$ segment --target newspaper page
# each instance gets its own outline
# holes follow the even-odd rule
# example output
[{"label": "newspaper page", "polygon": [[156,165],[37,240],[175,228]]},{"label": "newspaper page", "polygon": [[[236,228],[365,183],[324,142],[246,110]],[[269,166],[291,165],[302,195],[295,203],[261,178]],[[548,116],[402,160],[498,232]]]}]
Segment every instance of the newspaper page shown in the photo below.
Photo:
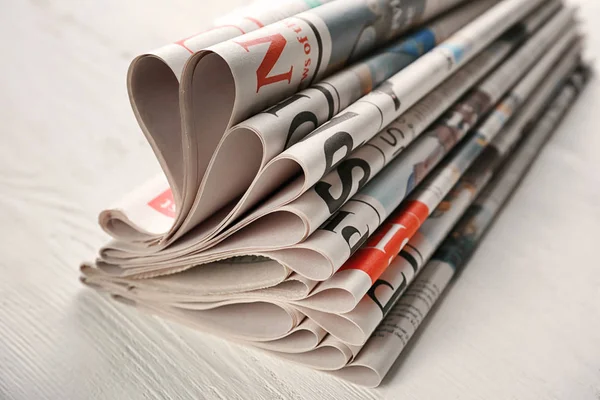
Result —
[{"label": "newspaper page", "polygon": [[[337,316],[300,307],[295,307],[299,311],[293,312],[296,302],[292,301],[285,303],[273,301],[267,304],[260,299],[241,299],[212,303],[184,302],[170,302],[171,313],[179,313],[182,318],[193,319],[210,319],[204,324],[237,337],[250,338],[260,338],[257,328],[269,324],[269,334],[278,337],[297,327],[304,314],[333,336],[347,344],[358,346],[362,345],[386,312],[418,273],[419,269],[452,224],[460,215],[489,177],[497,163],[489,161],[487,167],[476,169],[474,174],[467,173],[434,214],[422,226],[416,237],[408,243],[408,251],[401,252],[397,260],[383,276],[376,280],[364,299],[351,311]],[[539,110],[560,80],[574,67],[579,49],[575,45],[565,54],[548,52],[546,57],[555,61],[562,55],[563,60],[546,80],[544,86],[534,94],[512,126],[509,126],[500,138],[505,137],[503,146],[490,145],[499,153],[492,159],[496,159],[513,146],[519,137],[511,132],[523,126],[522,120],[531,118],[531,114]],[[536,77],[536,82],[540,82],[540,70],[547,72],[553,64],[542,59],[539,70],[537,66],[512,90],[517,93],[525,87],[524,83],[531,85],[531,77]],[[246,323],[243,329],[235,330],[233,326],[226,326],[226,322],[238,320],[242,315],[246,318],[251,317],[255,323]],[[153,301],[151,296],[145,297],[139,292],[130,292],[126,296],[134,295],[139,300]],[[393,289],[382,293],[385,287]],[[167,299],[162,299],[163,303],[168,303]],[[294,356],[298,359],[305,356]]]},{"label": "newspaper page", "polygon": [[529,133],[525,141],[496,178],[477,199],[433,256],[417,279],[395,306],[390,311],[355,360],[346,367],[332,373],[337,376],[365,386],[378,386],[440,295],[444,291],[457,269],[463,267],[506,200],[524,175],[543,145],[560,121],[565,112],[574,101],[586,78],[587,72],[579,70],[563,88]]},{"label": "newspaper page", "polygon": [[[501,29],[510,26],[511,21],[507,21],[506,14],[510,14],[510,11],[513,11],[516,6],[515,1],[505,1],[484,14],[466,27],[461,30],[447,41],[445,45],[439,46],[409,66],[386,82],[392,81],[397,75],[400,82],[401,81],[406,81],[406,78],[402,78],[404,73],[408,72],[409,70],[424,71],[420,73],[425,73],[428,69],[428,63],[424,64],[417,65],[428,56],[434,55],[434,53],[439,54],[432,59],[439,61],[440,53],[448,53],[447,49],[453,42],[461,43],[465,48],[468,47],[468,51],[464,54],[474,56],[476,51],[480,51],[480,47],[483,43],[477,40],[477,46],[472,46],[464,40],[461,42],[458,40],[464,37],[471,37],[473,40],[481,38],[486,39],[489,37],[478,35],[482,32],[487,32],[489,36],[493,35],[489,31],[493,31],[493,34],[501,33]],[[165,261],[169,258],[173,260],[173,255],[179,253],[177,258],[180,258],[179,255],[185,255],[185,253],[195,252],[196,253],[202,250],[201,240],[196,235],[190,235],[188,243],[189,242],[193,243],[191,248],[186,249],[187,244],[185,238],[180,243],[176,243],[165,251],[162,256]],[[136,259],[135,254],[128,253],[131,248],[116,246],[112,248],[107,248],[103,255],[104,261],[109,261],[106,256],[109,254],[115,256],[124,255],[124,262],[118,262],[118,265],[127,266],[127,261],[133,261]],[[307,139],[293,146],[285,151],[289,151],[308,142],[310,139],[320,137],[322,132],[312,135]],[[148,266],[151,257],[140,261],[147,266],[147,269],[153,269],[153,273],[157,273],[161,268],[157,266],[155,267]],[[224,255],[211,259],[207,259],[202,261],[195,259],[192,261],[195,263],[212,261],[216,258],[224,258]],[[501,13],[492,13],[490,12],[501,6],[505,6],[500,9]],[[467,59],[471,57],[464,56],[458,64],[462,64]],[[510,15],[512,19],[517,14],[522,15],[514,12]],[[448,75],[449,71],[442,71],[444,76]],[[288,229],[286,229],[277,236],[282,237],[281,233],[285,233]],[[451,70],[453,71],[457,64],[453,64]],[[312,153],[316,155],[321,154],[313,150]],[[489,23],[496,23],[492,27],[488,26]],[[377,133],[378,129],[374,129],[373,134]],[[185,261],[180,259],[181,263],[190,261],[192,260]],[[346,111],[353,107],[355,105],[351,105]],[[331,124],[331,122],[323,126],[326,127]],[[185,268],[185,266],[178,267],[173,266],[177,268]],[[371,94],[366,96],[365,98],[375,93],[374,91]],[[376,98],[380,98],[379,95],[375,95]],[[411,80],[410,84],[415,84]],[[330,126],[330,131],[334,129]],[[354,130],[359,131],[356,127]],[[498,18],[494,16],[498,14]],[[439,51],[435,52],[437,48]],[[343,150],[344,146],[340,149]],[[273,160],[276,161],[277,157]],[[309,277],[311,275],[305,275]]]},{"label": "newspaper page", "polygon": [[[434,246],[435,241],[428,230],[435,232],[439,230],[434,221],[428,218],[422,226],[426,225],[424,231],[418,231],[419,235],[415,238],[415,242],[408,241],[405,251],[401,251],[391,256],[390,265],[373,283],[379,290],[373,290],[372,285],[367,294],[371,293],[371,295],[362,299],[352,311],[339,315],[356,327],[353,332],[346,326],[343,332],[333,326],[329,329],[324,326],[331,334],[338,335],[353,335],[357,337],[362,333],[362,339],[365,340],[379,322],[384,311],[402,294],[404,288],[408,286],[419,272],[423,262],[427,259]],[[548,76],[544,85],[528,102],[533,107],[539,108],[550,96],[554,88],[569,71],[573,69],[576,59],[578,49],[575,47],[567,53],[563,54],[565,58],[552,74]],[[321,318],[332,319],[323,313],[316,313],[301,307],[302,312],[319,323]],[[392,270],[388,274],[388,270],[399,257],[399,264],[404,267],[399,270]],[[469,199],[469,194],[463,191],[464,200],[468,205]],[[356,345],[345,336],[341,336],[340,339]],[[467,181],[471,187],[478,187],[475,183]],[[504,139],[504,143],[516,140],[513,136],[510,140]],[[508,133],[500,136],[503,137],[512,135]],[[396,290],[388,290],[391,288],[399,288]],[[506,129],[510,132],[511,128]]]},{"label": "newspaper page", "polygon": [[[464,172],[511,116],[521,103],[533,90],[568,46],[573,44],[576,34],[574,29],[565,30],[571,18],[563,20],[563,26],[557,30],[540,31],[540,34],[552,33],[542,45],[531,46],[533,41],[527,44],[515,55],[524,69],[532,68],[527,75],[501,102],[460,148],[454,156],[432,175],[409,197],[400,210],[396,211],[385,224],[349,262],[346,267],[368,271],[376,277],[387,265],[391,256],[398,253],[422,223]],[[462,115],[452,120],[452,116],[445,121],[446,126],[459,126],[446,138],[438,139],[448,150],[475,125],[467,119],[462,123]],[[497,79],[483,84],[484,89],[481,93],[501,92],[495,83],[511,86],[519,75],[505,67],[510,66],[506,64],[498,71]],[[533,66],[538,57],[552,44],[551,49]],[[469,109],[463,109],[462,114],[468,116]],[[546,28],[555,29],[551,21]],[[477,106],[470,109],[477,110]],[[374,180],[380,179],[381,175]]]},{"label": "newspaper page", "polygon": [[[130,95],[136,115],[166,174],[144,184],[116,207],[100,214],[100,225],[117,238],[102,249],[98,261],[81,266],[81,282],[125,304],[189,326],[367,386],[379,384],[453,276],[466,261],[499,210],[587,80],[591,70],[580,62],[582,44],[571,9],[563,8],[560,0],[417,0],[401,3],[391,0],[286,1],[270,9],[259,3],[231,14],[211,30],[137,58],[130,70]],[[420,28],[398,40],[397,35],[418,24]]]},{"label": "newspaper page", "polygon": [[[290,258],[284,261],[289,268],[312,279],[321,280],[329,278],[366,240],[416,185],[475,125],[528,68],[532,66],[540,55],[558,40],[552,55],[560,54],[558,46],[567,46],[575,35],[575,30],[566,28],[573,22],[570,10],[560,12],[487,80],[468,96],[466,100],[455,107],[436,124],[417,142],[391,163],[366,185],[319,229],[305,241],[280,252],[290,253],[297,249],[305,253],[309,250],[322,256],[319,264],[311,263],[310,271]],[[424,188],[419,190],[407,204],[414,205],[406,214],[406,218],[396,224],[396,215],[389,218],[385,225],[355,257],[361,257],[361,262],[357,262],[357,268],[369,265],[374,269],[373,262],[362,258],[368,253],[385,262],[391,254],[398,254],[393,250],[384,253],[380,250],[388,246],[396,247],[398,252],[409,235],[404,232],[413,233],[432,208],[427,208],[427,203],[414,200]],[[427,149],[427,157],[422,159],[423,149]],[[451,176],[455,183],[460,173]],[[420,156],[418,161],[412,161],[416,153]],[[402,236],[400,241],[393,239]],[[445,180],[443,175],[438,180]]]},{"label": "newspaper page", "polygon": [[[290,264],[269,255],[274,259],[254,261],[250,264],[233,262],[226,265],[222,262],[206,265],[201,268],[194,268],[192,273],[179,276],[174,274],[173,280],[167,279],[166,285],[174,280],[185,281],[196,288],[197,294],[202,288],[206,288],[203,294],[241,292],[252,288],[259,289],[281,283],[289,276],[289,270],[284,265]],[[343,311],[356,302],[351,299],[359,299],[364,292],[370,285],[371,280],[368,275],[361,271],[342,273],[348,278],[339,280],[335,285],[350,292],[351,296],[345,296],[337,302],[330,302],[329,306],[338,311]],[[182,263],[180,268],[184,269],[198,262],[197,259],[183,257],[178,260],[166,260],[157,266],[161,269],[167,267],[172,269],[177,268],[178,262]],[[314,261],[314,258],[306,258],[306,253],[296,259],[308,267],[319,264],[305,262],[309,260]],[[146,264],[143,268],[147,271],[155,268]],[[226,282],[226,287],[219,286],[219,282]],[[229,276],[236,276],[241,279],[232,280]],[[197,279],[190,279],[190,275],[194,275]],[[99,265],[106,272],[105,266]],[[138,285],[144,285],[143,280]],[[138,273],[139,269],[133,271]],[[242,245],[241,249],[246,250]],[[347,302],[348,297],[351,303]]]},{"label": "newspaper page", "polygon": [[[234,308],[215,309],[216,313],[205,315],[197,306],[179,304],[169,306],[138,297],[121,288],[109,291],[136,302],[138,307],[144,307],[154,312],[206,331],[224,333],[236,340],[246,343],[250,340],[259,341],[258,347],[280,353],[285,352],[293,355],[277,354],[285,358],[320,369],[329,370],[340,368],[361,352],[361,345],[353,345],[351,337],[341,341],[335,336],[326,336],[321,324],[335,332],[330,326],[347,329],[347,325],[334,318],[324,323],[319,319],[303,319],[301,314],[288,309],[282,304],[245,303],[240,301]],[[386,315],[402,295],[415,276],[453,224],[457,220],[479,191],[489,180],[491,176],[522,135],[523,130],[548,100],[559,82],[574,65],[576,58],[568,55],[555,72],[550,75],[544,84],[524,106],[522,111],[490,145],[472,168],[464,176],[412,239],[407,247],[375,284],[361,303],[370,307],[357,307],[354,314],[363,313],[363,320],[355,318],[353,322],[359,324],[371,316],[379,316],[377,323]],[[252,319],[241,327],[235,326],[242,316]],[[369,335],[374,327],[364,331]],[[274,307],[280,307],[282,311],[277,311]]]},{"label": "newspaper page", "polygon": [[[163,169],[168,184],[164,196],[170,196],[175,207],[171,227],[165,232],[148,232],[144,219],[134,221],[126,214],[127,204],[101,214],[101,223],[109,233],[140,248],[163,247],[175,234],[181,235],[206,217],[206,212],[198,208],[197,199],[203,190],[203,180],[218,144],[228,128],[339,69],[408,29],[458,4],[460,0],[421,0],[400,3],[395,0],[336,0],[262,27],[234,38],[206,46],[203,40],[186,40],[174,45],[186,57],[179,81],[165,62],[154,54],[136,59],[129,71],[128,84],[131,103],[141,128],[152,147]],[[287,7],[287,13],[298,9]]]}]

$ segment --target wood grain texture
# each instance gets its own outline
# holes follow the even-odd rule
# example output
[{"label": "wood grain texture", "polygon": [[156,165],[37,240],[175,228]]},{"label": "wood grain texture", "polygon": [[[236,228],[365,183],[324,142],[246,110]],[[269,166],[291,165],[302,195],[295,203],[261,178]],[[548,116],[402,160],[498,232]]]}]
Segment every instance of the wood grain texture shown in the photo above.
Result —
[{"label": "wood grain texture", "polygon": [[[125,88],[126,67],[135,54],[197,31],[214,17],[242,4],[244,0],[209,1],[159,0],[13,0],[0,2],[0,119],[2,123],[0,151],[0,224],[2,228],[0,268],[0,399],[380,399],[600,399],[600,280],[598,250],[600,215],[600,136],[596,131],[600,121],[600,83],[595,79],[557,132],[461,277],[457,280],[379,389],[367,390],[220,339],[150,317],[104,299],[79,285],[77,266],[82,259],[91,259],[106,238],[96,225],[96,212],[160,170],[130,111]],[[600,55],[600,1],[579,0],[592,55]]]}]

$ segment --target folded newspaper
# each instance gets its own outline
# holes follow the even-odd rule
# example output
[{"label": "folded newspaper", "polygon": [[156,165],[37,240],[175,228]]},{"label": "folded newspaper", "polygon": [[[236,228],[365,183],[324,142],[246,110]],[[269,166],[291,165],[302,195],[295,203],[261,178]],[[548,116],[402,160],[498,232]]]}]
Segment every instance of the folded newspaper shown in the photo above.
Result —
[{"label": "folded newspaper", "polygon": [[128,71],[128,91],[135,115],[164,172],[139,186],[99,216],[100,227],[112,237],[92,263],[82,264],[82,283],[138,309],[249,345],[364,386],[378,386],[457,270],[463,267],[487,228],[589,78],[590,68],[581,58],[583,44],[573,10],[556,0],[286,0],[258,2],[218,20],[212,28],[135,58]]}]

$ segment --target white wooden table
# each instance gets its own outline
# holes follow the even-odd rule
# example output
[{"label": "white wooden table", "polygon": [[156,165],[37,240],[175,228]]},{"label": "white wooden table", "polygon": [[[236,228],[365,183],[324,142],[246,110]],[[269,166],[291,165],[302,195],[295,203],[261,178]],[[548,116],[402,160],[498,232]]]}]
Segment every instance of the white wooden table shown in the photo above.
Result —
[{"label": "white wooden table", "polygon": [[[4,0],[0,2],[0,218],[0,399],[329,399],[372,398],[413,399],[600,399],[600,134],[600,83],[595,79],[551,141],[469,265],[379,389],[368,390],[177,325],[139,314],[131,309],[107,301],[79,285],[77,269],[80,261],[91,258],[106,238],[95,224],[97,212],[136,184],[158,172],[158,166],[131,113],[124,84],[127,65],[135,54],[197,31],[216,16],[242,4],[245,0],[197,1],[171,0]],[[592,54],[600,55],[600,0],[579,0]]]}]

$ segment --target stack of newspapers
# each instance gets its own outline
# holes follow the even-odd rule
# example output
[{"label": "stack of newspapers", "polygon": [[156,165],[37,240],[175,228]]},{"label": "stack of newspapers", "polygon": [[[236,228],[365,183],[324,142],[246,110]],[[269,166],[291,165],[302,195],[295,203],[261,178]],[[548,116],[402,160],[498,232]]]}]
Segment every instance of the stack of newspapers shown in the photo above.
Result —
[{"label": "stack of newspapers", "polygon": [[258,3],[222,18],[210,29],[135,58],[128,72],[128,91],[135,116],[162,167],[163,174],[142,184],[99,216],[99,224],[113,239],[101,249],[95,262],[82,265],[82,282],[138,309],[260,349],[362,385],[377,387],[457,271],[464,265],[497,214],[590,77],[590,67],[581,59],[582,41],[573,10],[557,0],[282,0]]}]

